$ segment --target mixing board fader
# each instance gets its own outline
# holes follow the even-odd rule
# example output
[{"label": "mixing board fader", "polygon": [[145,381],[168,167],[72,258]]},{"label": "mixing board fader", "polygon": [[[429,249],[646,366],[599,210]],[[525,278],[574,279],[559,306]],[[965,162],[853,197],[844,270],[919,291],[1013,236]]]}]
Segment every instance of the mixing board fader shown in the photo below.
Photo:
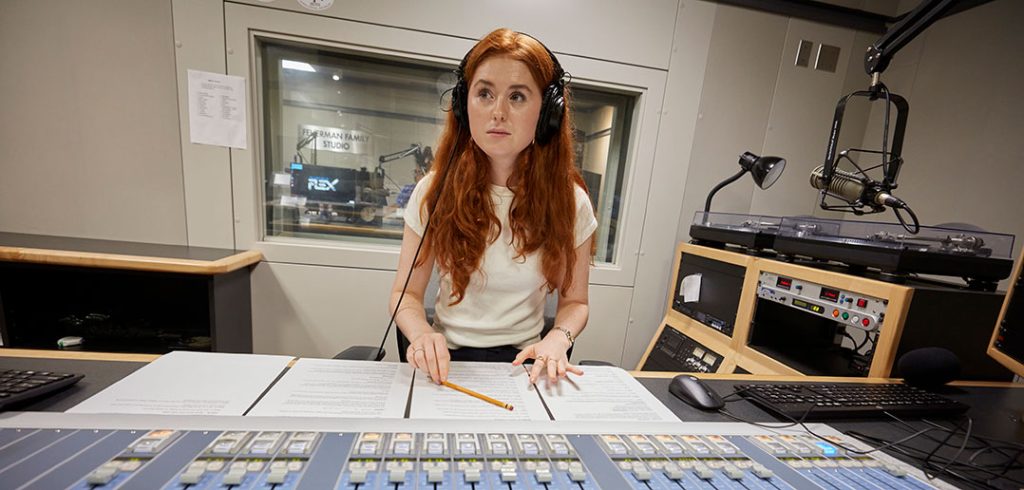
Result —
[{"label": "mixing board fader", "polygon": [[[886,455],[865,455],[844,450],[851,443],[824,425],[815,425],[815,432],[829,434],[824,440],[796,430],[766,430],[742,424],[669,424],[503,423],[473,424],[437,421],[307,421],[297,424],[275,419],[213,418],[201,425],[187,418],[157,418],[167,429],[117,428],[86,415],[52,414],[23,414],[0,418],[0,487],[13,489],[138,490],[577,490],[624,489],[647,490],[688,488],[741,489],[830,488],[953,488],[938,480],[926,480],[920,472]],[[375,431],[328,430],[332,428],[379,428]],[[229,429],[217,429],[217,424],[227,421]],[[637,432],[639,427],[660,431]]]}]

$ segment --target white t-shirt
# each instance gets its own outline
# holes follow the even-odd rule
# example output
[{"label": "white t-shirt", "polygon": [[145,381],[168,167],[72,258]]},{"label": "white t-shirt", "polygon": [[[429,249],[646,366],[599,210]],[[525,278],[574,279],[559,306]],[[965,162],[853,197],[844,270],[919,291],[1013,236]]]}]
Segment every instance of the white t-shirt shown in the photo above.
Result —
[{"label": "white t-shirt", "polygon": [[[521,347],[538,340],[543,326],[543,314],[546,292],[546,281],[542,273],[540,251],[516,259],[516,249],[510,245],[512,234],[507,221],[514,192],[506,187],[491,185],[490,190],[495,213],[501,222],[501,235],[485,249],[480,268],[471,275],[463,299],[459,304],[450,306],[452,289],[450,277],[442,271],[435,309],[434,327],[444,333],[450,348],[466,347],[491,347],[505,345]],[[583,188],[575,186],[576,215],[574,235],[576,248],[594,233],[598,225],[589,197]],[[424,227],[419,208],[435,174],[431,172],[419,182],[413,191],[404,214],[405,223],[422,238]]]}]

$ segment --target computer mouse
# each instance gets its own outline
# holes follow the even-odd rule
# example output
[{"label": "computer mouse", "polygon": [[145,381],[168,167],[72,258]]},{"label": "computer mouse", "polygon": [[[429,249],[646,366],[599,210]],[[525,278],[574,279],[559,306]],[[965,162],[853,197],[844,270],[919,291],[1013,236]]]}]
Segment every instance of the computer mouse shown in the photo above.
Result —
[{"label": "computer mouse", "polygon": [[723,408],[725,404],[722,398],[702,381],[694,376],[686,374],[682,374],[674,377],[671,382],[669,388],[670,393],[693,407],[708,411],[715,411]]}]

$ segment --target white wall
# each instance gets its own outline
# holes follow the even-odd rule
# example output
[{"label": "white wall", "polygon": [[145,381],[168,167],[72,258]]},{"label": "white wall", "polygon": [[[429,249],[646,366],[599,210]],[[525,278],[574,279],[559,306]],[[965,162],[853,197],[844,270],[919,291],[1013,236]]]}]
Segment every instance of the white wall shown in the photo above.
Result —
[{"label": "white wall", "polygon": [[0,3],[0,167],[0,231],[177,244],[187,243],[181,154],[178,146],[179,128],[170,4],[167,0],[63,2],[59,5],[28,0],[5,0]]},{"label": "white wall", "polygon": [[[1024,240],[1024,215],[1021,211],[1020,183],[1024,181],[1024,98],[1020,97],[1024,78],[1024,32],[1018,25],[1024,17],[1024,1],[998,0],[939,21],[896,55],[882,79],[893,92],[903,95],[910,105],[903,155],[905,160],[896,194],[910,204],[925,226],[953,222],[974,224],[992,232],[1009,233],[1017,236],[1015,256]],[[864,144],[877,145],[882,126],[881,103],[872,109]],[[909,8],[914,2],[902,2],[902,8]]]}]

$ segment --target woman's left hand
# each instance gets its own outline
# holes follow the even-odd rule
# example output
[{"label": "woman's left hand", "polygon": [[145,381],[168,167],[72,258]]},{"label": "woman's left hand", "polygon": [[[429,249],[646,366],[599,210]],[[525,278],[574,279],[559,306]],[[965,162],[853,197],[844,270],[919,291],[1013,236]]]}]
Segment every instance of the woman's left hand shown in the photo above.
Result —
[{"label": "woman's left hand", "polygon": [[567,351],[571,345],[564,335],[554,335],[550,332],[545,338],[538,342],[528,345],[517,355],[512,364],[518,366],[528,359],[536,359],[530,372],[530,382],[535,383],[546,372],[550,383],[555,383],[561,378],[566,378],[568,372],[578,375],[584,375],[582,369],[568,363]]}]

